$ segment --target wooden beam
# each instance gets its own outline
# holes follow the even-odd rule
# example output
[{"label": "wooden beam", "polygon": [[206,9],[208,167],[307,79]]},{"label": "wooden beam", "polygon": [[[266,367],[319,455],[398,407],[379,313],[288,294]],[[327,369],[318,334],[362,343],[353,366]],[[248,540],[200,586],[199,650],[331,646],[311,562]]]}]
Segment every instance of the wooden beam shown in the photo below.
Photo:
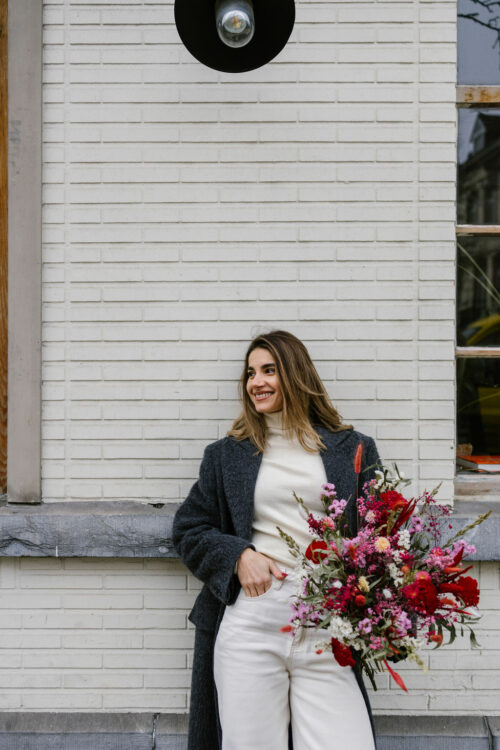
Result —
[{"label": "wooden beam", "polygon": [[457,358],[500,358],[500,346],[495,346],[488,347],[472,346],[466,347],[456,346],[456,354]]},{"label": "wooden beam", "polygon": [[456,96],[457,104],[462,107],[500,107],[500,86],[494,86],[472,85],[467,86],[459,84],[456,88]]},{"label": "wooden beam", "polygon": [[9,50],[9,222],[9,332],[7,494],[9,503],[41,503],[41,229],[42,73],[42,0],[8,0]]},{"label": "wooden beam", "polygon": [[457,236],[472,235],[500,235],[500,225],[456,225],[456,232]]},{"label": "wooden beam", "polygon": [[8,0],[0,0],[0,494],[6,493],[7,489],[7,388],[8,366],[8,215],[8,62]]}]

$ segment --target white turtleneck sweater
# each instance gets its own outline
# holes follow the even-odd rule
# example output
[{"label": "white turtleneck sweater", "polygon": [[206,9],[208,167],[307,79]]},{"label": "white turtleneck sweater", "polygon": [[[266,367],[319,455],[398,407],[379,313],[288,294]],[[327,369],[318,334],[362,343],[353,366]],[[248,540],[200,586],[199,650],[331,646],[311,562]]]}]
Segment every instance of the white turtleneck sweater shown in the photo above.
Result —
[{"label": "white turtleneck sweater", "polygon": [[323,463],[319,453],[310,453],[303,448],[295,437],[289,439],[282,427],[282,412],[276,412],[265,415],[268,429],[268,437],[256,483],[254,499],[254,513],[252,542],[258,551],[274,559],[277,563],[287,567],[294,567],[297,561],[289,552],[286,543],[282,540],[276,527],[278,526],[295,539],[303,551],[313,539],[309,533],[307,522],[299,512],[299,507],[293,496],[293,492],[303,499],[307,507],[313,512],[324,514],[324,510],[320,501],[321,487],[327,480]]}]

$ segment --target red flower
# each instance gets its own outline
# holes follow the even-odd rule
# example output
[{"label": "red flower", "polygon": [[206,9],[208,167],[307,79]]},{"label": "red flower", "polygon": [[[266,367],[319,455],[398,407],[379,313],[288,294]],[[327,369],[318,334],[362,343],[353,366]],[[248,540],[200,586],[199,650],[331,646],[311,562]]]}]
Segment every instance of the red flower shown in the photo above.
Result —
[{"label": "red flower", "polygon": [[429,640],[434,642],[438,644],[438,645],[442,643],[443,639],[442,635],[438,633],[433,633],[429,635]]},{"label": "red flower", "polygon": [[380,498],[384,503],[390,510],[394,510],[405,507],[407,505],[407,501],[402,494],[394,490],[390,490],[380,494]]},{"label": "red flower", "polygon": [[319,550],[328,550],[330,549],[328,545],[325,541],[319,540],[315,540],[308,546],[305,552],[305,557],[315,563],[319,563],[324,559],[328,557],[328,552],[322,552]]},{"label": "red flower", "polygon": [[363,446],[362,443],[359,443],[356,450],[354,461],[354,469],[355,473],[359,475],[361,471],[361,466]]},{"label": "red flower", "polygon": [[439,604],[439,600],[437,596],[437,592],[435,587],[430,580],[421,579],[402,588],[402,593],[417,611],[423,612],[425,614],[431,614],[435,611]]},{"label": "red flower", "polygon": [[469,576],[462,576],[455,581],[450,583],[442,583],[438,589],[439,593],[452,593],[462,601],[465,606],[476,606],[479,601],[479,591],[477,581],[473,578]]},{"label": "red flower", "polygon": [[364,606],[366,602],[366,599],[364,595],[360,594],[356,595],[354,600],[356,605],[359,606]]},{"label": "red flower", "polygon": [[334,638],[332,638],[331,641],[332,651],[333,655],[337,662],[341,666],[355,666],[355,662],[351,652],[350,648],[342,644],[341,642]]}]

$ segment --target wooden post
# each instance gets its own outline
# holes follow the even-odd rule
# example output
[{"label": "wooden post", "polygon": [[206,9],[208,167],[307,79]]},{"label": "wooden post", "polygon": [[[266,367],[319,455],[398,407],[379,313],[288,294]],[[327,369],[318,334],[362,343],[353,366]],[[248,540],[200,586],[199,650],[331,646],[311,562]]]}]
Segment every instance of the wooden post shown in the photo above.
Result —
[{"label": "wooden post", "polygon": [[8,363],[8,306],[7,302],[8,288],[8,137],[8,0],[0,0],[0,495],[7,491],[7,377]]}]

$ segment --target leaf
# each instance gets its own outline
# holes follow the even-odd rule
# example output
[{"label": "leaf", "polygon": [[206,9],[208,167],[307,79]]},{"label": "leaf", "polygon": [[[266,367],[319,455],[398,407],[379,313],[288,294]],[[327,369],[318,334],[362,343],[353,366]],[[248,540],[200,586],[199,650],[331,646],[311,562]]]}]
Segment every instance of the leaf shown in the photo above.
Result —
[{"label": "leaf", "polygon": [[388,671],[392,677],[398,685],[402,689],[406,692],[408,692],[408,691],[400,675],[395,672],[389,665],[386,660],[383,660],[383,662]]},{"label": "leaf", "polygon": [[480,644],[477,641],[474,631],[470,628],[470,641],[471,647],[476,648],[481,648]]},{"label": "leaf", "polygon": [[456,629],[453,623],[449,629],[450,631],[450,638],[447,645],[450,645],[455,641],[456,637]]}]

